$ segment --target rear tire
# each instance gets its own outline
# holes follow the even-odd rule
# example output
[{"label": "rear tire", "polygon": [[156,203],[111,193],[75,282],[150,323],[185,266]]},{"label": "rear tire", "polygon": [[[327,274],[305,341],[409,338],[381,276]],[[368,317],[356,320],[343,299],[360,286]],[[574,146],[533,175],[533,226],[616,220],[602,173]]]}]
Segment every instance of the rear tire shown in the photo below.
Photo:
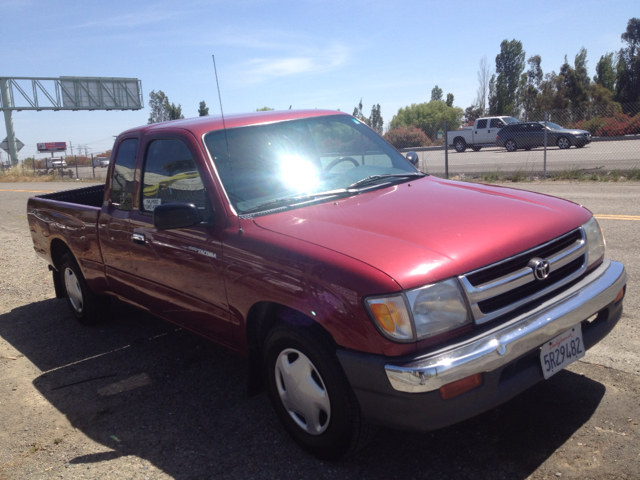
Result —
[{"label": "rear tire", "polygon": [[515,142],[512,140],[507,140],[504,145],[507,151],[512,152],[513,152],[517,151],[517,147]]},{"label": "rear tire", "polygon": [[454,141],[454,146],[455,150],[459,153],[461,153],[465,151],[467,147],[467,145],[464,139],[462,138],[456,138]]},{"label": "rear tire", "polygon": [[571,144],[567,137],[562,136],[562,137],[559,138],[557,142],[557,146],[561,149],[569,149],[571,145]]},{"label": "rear tire", "polygon": [[332,348],[307,329],[281,325],[270,332],[265,342],[265,362],[268,394],[276,414],[288,433],[302,448],[321,459],[336,460],[353,453],[363,447],[375,433],[375,429],[365,423],[362,419],[358,403]]},{"label": "rear tire", "polygon": [[81,323],[87,325],[93,325],[103,322],[109,316],[110,304],[110,298],[106,296],[97,295],[89,288],[80,268],[72,254],[68,252],[62,256],[58,272],[59,272],[61,283],[67,303],[74,317]]}]

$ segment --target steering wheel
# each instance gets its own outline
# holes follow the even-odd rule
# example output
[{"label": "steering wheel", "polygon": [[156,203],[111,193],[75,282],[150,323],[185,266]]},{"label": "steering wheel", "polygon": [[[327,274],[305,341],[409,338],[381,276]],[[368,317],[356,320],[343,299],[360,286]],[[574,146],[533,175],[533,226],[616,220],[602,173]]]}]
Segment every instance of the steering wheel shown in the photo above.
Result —
[{"label": "steering wheel", "polygon": [[347,161],[352,163],[357,167],[360,165],[355,159],[349,156],[344,156],[346,157],[341,157],[334,160],[327,165],[324,169],[324,171],[328,171],[335,167],[337,165],[343,162]]}]

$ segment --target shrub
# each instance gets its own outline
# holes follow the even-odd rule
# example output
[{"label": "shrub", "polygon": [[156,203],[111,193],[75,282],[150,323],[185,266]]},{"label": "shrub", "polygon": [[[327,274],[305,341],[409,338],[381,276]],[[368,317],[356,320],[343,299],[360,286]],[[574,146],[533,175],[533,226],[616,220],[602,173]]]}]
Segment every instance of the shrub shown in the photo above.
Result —
[{"label": "shrub", "polygon": [[413,125],[408,126],[401,126],[388,131],[384,136],[385,139],[397,149],[406,148],[428,146],[432,145],[430,138],[421,130]]},{"label": "shrub", "polygon": [[574,124],[573,128],[588,130],[593,136],[621,136],[633,134],[640,134],[640,116],[637,115],[633,117],[620,112],[608,117],[595,117],[589,120],[584,120]]}]

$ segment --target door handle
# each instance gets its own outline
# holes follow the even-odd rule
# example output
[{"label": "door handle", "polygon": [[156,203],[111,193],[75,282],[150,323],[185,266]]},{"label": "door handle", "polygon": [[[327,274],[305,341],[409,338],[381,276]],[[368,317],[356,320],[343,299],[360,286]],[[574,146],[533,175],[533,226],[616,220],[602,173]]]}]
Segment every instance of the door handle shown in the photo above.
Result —
[{"label": "door handle", "polygon": [[146,243],[146,239],[144,234],[133,233],[131,239],[134,243],[143,245]]}]

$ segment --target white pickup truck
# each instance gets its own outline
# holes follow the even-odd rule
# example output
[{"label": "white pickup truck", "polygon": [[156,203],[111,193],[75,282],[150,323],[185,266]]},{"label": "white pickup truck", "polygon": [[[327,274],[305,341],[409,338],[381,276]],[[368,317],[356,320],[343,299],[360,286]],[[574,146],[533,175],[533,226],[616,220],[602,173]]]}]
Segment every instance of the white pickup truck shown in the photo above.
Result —
[{"label": "white pickup truck", "polygon": [[453,145],[457,152],[463,152],[469,147],[478,152],[484,146],[491,146],[495,145],[497,133],[500,129],[506,125],[514,123],[519,123],[519,120],[509,116],[497,116],[495,117],[485,117],[476,119],[472,127],[464,127],[458,130],[447,132],[448,145]]}]

